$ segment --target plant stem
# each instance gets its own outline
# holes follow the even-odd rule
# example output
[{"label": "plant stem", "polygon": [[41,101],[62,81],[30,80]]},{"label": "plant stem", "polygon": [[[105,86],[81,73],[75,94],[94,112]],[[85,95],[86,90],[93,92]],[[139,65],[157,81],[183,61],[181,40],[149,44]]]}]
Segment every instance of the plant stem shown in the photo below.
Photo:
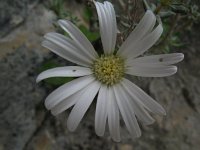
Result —
[{"label": "plant stem", "polygon": [[151,10],[150,6],[149,5],[146,0],[143,0],[143,2],[147,10]]},{"label": "plant stem", "polygon": [[161,5],[163,4],[159,4],[158,8],[157,6],[154,12],[156,14],[158,14],[161,10],[163,6]]}]

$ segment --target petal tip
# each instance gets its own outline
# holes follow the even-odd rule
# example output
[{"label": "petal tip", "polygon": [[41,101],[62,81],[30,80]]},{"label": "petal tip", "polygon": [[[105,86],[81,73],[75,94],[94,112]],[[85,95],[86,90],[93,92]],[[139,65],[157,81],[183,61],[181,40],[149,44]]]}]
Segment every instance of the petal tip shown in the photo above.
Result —
[{"label": "petal tip", "polygon": [[41,80],[37,78],[36,79],[36,83],[39,83]]},{"label": "petal tip", "polygon": [[174,70],[173,74],[175,74],[177,72],[178,68],[175,66],[174,65]]},{"label": "petal tip", "polygon": [[38,83],[42,80],[39,74],[36,79],[36,83]]},{"label": "petal tip", "polygon": [[75,126],[71,125],[71,122],[70,124],[68,120],[67,122],[67,127],[70,132],[74,132],[76,128]]},{"label": "petal tip", "polygon": [[148,10],[147,10],[145,14],[149,17],[152,17],[153,20],[155,18],[156,20],[156,17],[154,13],[152,12],[154,11]]},{"label": "petal tip", "polygon": [[95,131],[96,134],[101,137],[105,134],[97,131]]},{"label": "petal tip", "polygon": [[122,140],[119,138],[112,138],[114,142],[120,143],[119,142]]},{"label": "petal tip", "polygon": [[[62,26],[67,25],[68,25],[69,21],[68,20],[60,19],[59,18],[58,23],[62,28]],[[65,25],[63,25],[63,24],[64,24]]]},{"label": "petal tip", "polygon": [[153,15],[155,14],[150,10],[148,10],[147,9],[146,14]]},{"label": "petal tip", "polygon": [[152,121],[145,124],[146,125],[150,125],[155,123],[155,120],[152,120]]},{"label": "petal tip", "polygon": [[61,23],[62,23],[66,21],[67,20],[61,19],[60,19],[56,22]]},{"label": "petal tip", "polygon": [[105,3],[112,5],[112,3],[108,1],[104,1],[104,4],[107,4]]},{"label": "petal tip", "polygon": [[184,58],[184,54],[182,53],[180,53],[180,58],[181,56],[180,60],[181,62]]},{"label": "petal tip", "polygon": [[158,111],[158,115],[164,116],[168,115],[167,114],[164,108],[163,107],[160,111],[159,113]]},{"label": "petal tip", "polygon": [[44,103],[45,106],[47,110],[48,110],[52,109],[50,104],[47,102],[47,97]]},{"label": "petal tip", "polygon": [[142,133],[140,129],[137,135],[137,138],[141,137]]},{"label": "petal tip", "polygon": [[167,114],[165,110],[162,112],[163,116],[166,116]]},{"label": "petal tip", "polygon": [[57,113],[51,110],[51,114],[54,116],[56,116],[60,113]]}]

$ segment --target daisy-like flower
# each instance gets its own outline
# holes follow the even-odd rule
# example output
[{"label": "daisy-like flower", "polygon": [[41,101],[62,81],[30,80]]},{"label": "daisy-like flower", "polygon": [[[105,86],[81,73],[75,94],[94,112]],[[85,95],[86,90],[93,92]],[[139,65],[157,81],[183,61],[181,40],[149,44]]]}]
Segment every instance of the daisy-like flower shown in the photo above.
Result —
[{"label": "daisy-like flower", "polygon": [[42,45],[61,57],[78,65],[79,66],[69,66],[50,69],[41,73],[37,78],[37,82],[50,77],[80,77],[65,84],[54,91],[46,98],[45,103],[46,108],[51,111],[52,115],[57,115],[62,112],[73,106],[73,108],[68,118],[67,123],[68,128],[71,132],[75,130],[92,102],[97,94],[97,99],[95,117],[95,130],[97,135],[102,136],[104,135],[106,125],[108,122],[109,131],[111,136],[114,141],[120,141],[120,116],[121,116],[132,138],[141,136],[141,131],[137,121],[138,118],[144,125],[152,124],[155,120],[149,115],[148,111],[160,115],[165,115],[166,113],[162,106],[155,101],[142,90],[128,79],[126,79],[126,74],[144,77],[162,77],[169,76],[177,72],[177,67],[172,65],[183,60],[184,55],[180,53],[167,54],[139,57],[139,56],[152,47],[162,34],[163,29],[161,24],[156,25],[156,17],[149,9],[145,14],[139,23],[129,36],[117,51],[115,50],[117,31],[116,18],[114,9],[112,4],[106,1],[105,3],[94,2],[96,7],[99,20],[100,31],[104,54],[99,56],[89,41],[74,24],[67,20],[59,20],[58,24],[69,34],[70,38],[57,33],[50,33],[46,34]]}]

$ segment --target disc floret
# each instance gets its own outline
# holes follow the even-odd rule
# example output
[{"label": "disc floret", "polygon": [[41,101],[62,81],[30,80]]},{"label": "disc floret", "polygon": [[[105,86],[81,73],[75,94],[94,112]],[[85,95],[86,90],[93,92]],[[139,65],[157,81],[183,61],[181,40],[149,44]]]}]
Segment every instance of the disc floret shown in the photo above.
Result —
[{"label": "disc floret", "polygon": [[118,56],[114,55],[110,55],[106,56],[107,55],[102,55],[102,56],[95,60],[93,66],[93,71],[96,78],[98,80],[104,84],[108,85],[112,85],[117,83],[121,80],[124,75],[124,60]]}]

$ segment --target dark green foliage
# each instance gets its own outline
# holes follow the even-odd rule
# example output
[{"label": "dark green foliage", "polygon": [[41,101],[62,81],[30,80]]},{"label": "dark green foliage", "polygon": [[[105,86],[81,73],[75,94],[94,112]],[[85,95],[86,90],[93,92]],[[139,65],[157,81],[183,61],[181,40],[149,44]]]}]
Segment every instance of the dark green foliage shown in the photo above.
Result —
[{"label": "dark green foliage", "polygon": [[[59,86],[65,83],[69,82],[75,78],[72,77],[54,77],[46,79],[45,78],[44,83],[45,83],[51,86]],[[43,63],[39,69],[38,68],[38,73],[42,72],[43,71],[57,67],[61,66],[59,64],[59,63],[51,59],[49,60],[48,60],[44,62]]]},{"label": "dark green foliage", "polygon": [[85,27],[86,26],[80,25],[79,28],[83,33],[89,40],[91,42],[93,42],[97,40],[100,36],[99,32],[92,32]]}]

